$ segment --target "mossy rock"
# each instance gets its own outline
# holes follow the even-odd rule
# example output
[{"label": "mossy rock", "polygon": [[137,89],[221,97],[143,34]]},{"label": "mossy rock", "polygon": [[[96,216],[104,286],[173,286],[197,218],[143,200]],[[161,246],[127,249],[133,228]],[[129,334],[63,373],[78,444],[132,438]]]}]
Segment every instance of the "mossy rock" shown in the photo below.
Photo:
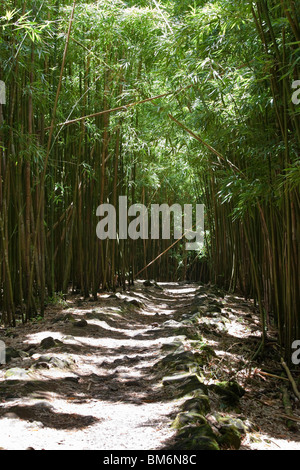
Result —
[{"label": "mossy rock", "polygon": [[91,319],[102,320],[103,318],[103,313],[99,312],[95,310],[94,310],[90,312],[87,312],[85,315],[86,320],[87,319]]},{"label": "mossy rock", "polygon": [[206,315],[206,311],[205,308],[197,308],[197,310],[193,315],[189,317],[188,321],[192,324],[197,324],[202,317]]},{"label": "mossy rock", "polygon": [[152,280],[153,281],[147,280],[143,282],[143,285],[146,287],[153,287],[161,291],[163,291],[163,287],[159,286],[156,281]]},{"label": "mossy rock", "polygon": [[186,412],[182,412],[178,413],[176,417],[171,426],[172,428],[176,429],[180,429],[186,426],[191,425],[202,425],[207,424],[207,423],[206,419],[202,415],[198,413],[185,411]]},{"label": "mossy rock", "polygon": [[238,383],[233,381],[234,382],[221,382],[211,385],[210,387],[216,394],[220,396],[223,403],[226,407],[230,407],[234,408],[238,406],[240,399],[245,395],[245,391]]},{"label": "mossy rock", "polygon": [[157,364],[163,368],[167,368],[170,370],[179,370],[177,369],[189,370],[189,365],[193,364],[196,360],[194,354],[190,351],[182,351],[178,352],[172,353],[163,358],[163,359]]},{"label": "mossy rock", "polygon": [[220,307],[215,301],[214,303],[208,306],[206,310],[209,313],[213,313],[220,314],[222,311],[222,307]]},{"label": "mossy rock", "polygon": [[194,355],[194,360],[198,365],[203,366],[207,364],[211,361],[212,358],[216,357],[216,353],[215,352],[210,346],[201,344],[199,348],[199,351],[195,352]]},{"label": "mossy rock", "polygon": [[74,364],[74,360],[70,359],[71,358],[66,358],[52,357],[49,362],[52,366],[56,368],[63,369],[70,368]]},{"label": "mossy rock", "polygon": [[11,347],[7,347],[5,353],[6,351],[6,362],[10,362],[11,360],[11,359],[15,358],[24,357],[23,354],[27,354],[20,351],[19,351]]},{"label": "mossy rock", "polygon": [[211,427],[207,424],[203,424],[199,426],[194,426],[186,427],[178,433],[177,438],[177,443],[174,450],[220,450],[219,446],[217,442],[216,437]]},{"label": "mossy rock", "polygon": [[55,356],[40,356],[40,357],[35,365],[35,368],[43,368],[45,364],[51,367],[51,366],[57,368],[62,369],[71,368],[73,364],[74,365],[75,361],[70,357],[60,357],[62,358]]},{"label": "mossy rock", "polygon": [[215,333],[222,334],[227,333],[226,323],[229,321],[224,317],[220,316],[212,318],[208,317],[204,317],[200,320],[199,325],[200,328],[204,331],[208,333],[214,332]]},{"label": "mossy rock", "polygon": [[75,322],[75,319],[71,313],[68,313],[64,315],[63,321],[66,322]]},{"label": "mossy rock", "polygon": [[249,432],[252,432],[253,430],[257,430],[253,424],[248,420],[243,420],[239,418],[234,418],[230,416],[222,416],[216,413],[212,416],[214,417],[216,421],[216,425],[220,430],[223,429],[225,430],[229,428],[235,428],[240,434],[244,435]]},{"label": "mossy rock", "polygon": [[185,412],[190,412],[199,414],[204,416],[208,413],[210,412],[211,408],[209,399],[207,395],[201,394],[186,401],[182,406],[182,410]]},{"label": "mossy rock", "polygon": [[197,327],[191,326],[184,326],[175,330],[175,334],[178,335],[182,335],[187,337],[188,339],[193,340],[201,340],[203,339],[200,331]]},{"label": "mossy rock", "polygon": [[73,326],[77,328],[84,328],[88,326],[88,322],[84,319],[82,319],[73,323]]},{"label": "mossy rock", "polygon": [[220,446],[224,446],[231,449],[239,450],[241,445],[242,440],[242,436],[240,432],[238,431],[236,427],[232,426],[227,426],[229,427],[225,427],[221,428],[220,433],[221,431],[221,436],[217,438],[217,440]]},{"label": "mossy rock", "polygon": [[242,398],[245,394],[246,393],[244,388],[241,386],[235,381],[224,381],[222,382],[218,382],[215,384],[218,388],[223,390],[224,391],[229,391],[236,394],[239,398]]},{"label": "mossy rock", "polygon": [[212,286],[210,289],[210,293],[212,294],[209,294],[213,296],[217,296],[223,298],[224,298],[226,293],[223,289],[219,288],[216,286]]},{"label": "mossy rock", "polygon": [[29,374],[27,370],[19,368],[11,368],[6,371],[4,377],[7,380],[11,381],[28,380],[29,378],[28,374]]},{"label": "mossy rock", "polygon": [[57,346],[57,342],[55,341],[53,337],[49,337],[45,338],[41,341],[40,346],[44,349],[50,349]]},{"label": "mossy rock", "polygon": [[191,394],[192,392],[201,390],[204,395],[207,395],[208,391],[208,387],[200,381],[196,374],[182,375],[177,375],[169,377],[165,377],[163,380],[163,386],[173,386],[176,390],[176,394],[179,396],[183,396]]},{"label": "mossy rock", "polygon": [[192,426],[186,427],[178,433],[178,437],[185,438],[192,438],[192,439],[196,437],[209,437],[215,439],[216,437],[211,427],[208,423],[204,423],[206,424],[202,424],[199,426]]},{"label": "mossy rock", "polygon": [[195,306],[191,308],[190,314],[193,315],[197,314],[198,312],[198,306]]},{"label": "mossy rock", "polygon": [[205,306],[207,300],[207,296],[202,294],[197,294],[193,300],[193,304],[197,307],[200,307]]},{"label": "mossy rock", "polygon": [[129,306],[134,306],[139,308],[143,308],[144,306],[144,304],[140,301],[136,299],[132,299],[128,300],[125,300],[125,303],[131,305]]},{"label": "mossy rock", "polygon": [[182,352],[184,349],[184,344],[179,340],[174,340],[171,342],[164,343],[162,347],[161,346],[162,351],[168,352],[171,351],[175,352],[175,351],[179,352],[178,351]]}]

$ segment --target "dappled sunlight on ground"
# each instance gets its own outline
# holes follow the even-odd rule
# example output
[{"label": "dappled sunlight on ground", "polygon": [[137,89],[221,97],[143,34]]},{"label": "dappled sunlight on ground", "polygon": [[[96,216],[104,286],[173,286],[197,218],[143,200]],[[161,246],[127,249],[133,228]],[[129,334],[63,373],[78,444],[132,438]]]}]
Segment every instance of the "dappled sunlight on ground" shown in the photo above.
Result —
[{"label": "dappled sunlight on ground", "polygon": [[[61,449],[146,450],[168,448],[176,432],[170,425],[183,400],[164,388],[161,381],[165,371],[157,368],[173,344],[182,344],[180,351],[196,353],[204,344],[214,353],[198,371],[206,385],[234,378],[246,388],[246,394],[242,400],[240,413],[258,425],[256,430],[244,437],[241,449],[300,448],[293,435],[287,434],[282,416],[284,411],[278,396],[280,385],[258,373],[249,360],[258,347],[260,338],[259,319],[251,304],[237,297],[225,295],[219,298],[205,294],[199,297],[200,306],[204,297],[206,311],[200,314],[195,305],[199,284],[163,283],[146,288],[140,280],[130,291],[113,294],[101,294],[97,302],[90,302],[75,298],[68,299],[65,308],[49,308],[44,321],[17,327],[17,337],[7,339],[8,346],[24,351],[21,357],[14,357],[8,365],[0,367],[0,420],[1,430],[0,447],[11,449],[33,447],[37,449]],[[195,328],[202,334],[202,339],[187,341],[184,333],[187,327],[193,332]],[[54,341],[51,348],[43,349],[40,342],[50,337]],[[17,378],[5,376],[7,370],[16,370]],[[188,373],[189,369],[180,366],[176,373]],[[189,322],[193,310],[196,314],[193,327]],[[219,406],[212,393],[211,400],[213,406]],[[216,312],[207,307],[214,304]]]}]

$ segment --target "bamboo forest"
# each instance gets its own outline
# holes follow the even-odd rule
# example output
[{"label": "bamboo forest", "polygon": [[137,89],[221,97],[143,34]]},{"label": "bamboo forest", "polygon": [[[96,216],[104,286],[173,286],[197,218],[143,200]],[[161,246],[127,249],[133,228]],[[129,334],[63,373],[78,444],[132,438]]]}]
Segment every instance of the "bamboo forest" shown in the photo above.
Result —
[{"label": "bamboo forest", "polygon": [[300,0],[0,0],[0,450],[101,450],[100,463],[107,465],[194,465],[200,462],[201,450],[300,450]]}]

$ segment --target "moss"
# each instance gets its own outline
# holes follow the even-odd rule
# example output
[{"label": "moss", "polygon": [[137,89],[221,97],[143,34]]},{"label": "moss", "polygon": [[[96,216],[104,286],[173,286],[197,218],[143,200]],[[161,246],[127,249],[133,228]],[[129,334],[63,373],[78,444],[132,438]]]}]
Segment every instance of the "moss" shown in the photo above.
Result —
[{"label": "moss", "polygon": [[221,431],[221,435],[217,440],[219,444],[219,445],[227,447],[232,449],[239,450],[241,443],[242,439],[241,435],[237,429],[233,426],[232,427],[222,428]]},{"label": "moss", "polygon": [[72,314],[70,313],[68,313],[64,316],[63,321],[66,322],[75,322],[75,320]]},{"label": "moss", "polygon": [[225,391],[229,391],[236,394],[239,398],[242,398],[244,396],[245,392],[244,388],[240,386],[237,382],[233,381],[226,381],[222,382],[219,382],[215,385],[217,385],[223,389]]},{"label": "moss", "polygon": [[215,393],[221,397],[221,404],[226,407],[234,408],[238,406],[241,397],[245,394],[245,390],[241,386],[235,382],[220,382],[209,386]]},{"label": "moss", "polygon": [[202,394],[198,396],[190,399],[185,402],[182,407],[182,410],[185,411],[197,413],[205,416],[210,410],[210,403],[209,399],[207,395]]},{"label": "moss", "polygon": [[21,380],[25,379],[28,380],[28,371],[24,369],[18,368],[11,368],[6,371],[4,376],[5,378],[6,379],[11,380],[15,379],[16,380]]},{"label": "moss", "polygon": [[177,437],[178,443],[175,449],[182,450],[219,450],[219,446],[217,442],[216,437],[211,427],[207,424],[203,424],[196,427],[192,426],[185,428],[179,432]]},{"label": "moss", "polygon": [[242,437],[248,432],[252,431],[253,425],[248,421],[244,421],[240,419],[229,416],[222,416],[216,413],[212,415],[215,420],[215,425],[218,429],[220,434],[217,439],[219,444],[223,447],[232,448],[238,450],[241,445]]},{"label": "moss", "polygon": [[206,420],[201,414],[193,412],[180,412],[176,417],[171,426],[172,428],[176,429],[180,429],[188,425],[203,425],[208,424]]},{"label": "moss", "polygon": [[41,341],[40,346],[44,349],[50,349],[57,346],[56,342],[52,337],[48,337],[46,338],[45,338]]},{"label": "moss", "polygon": [[176,387],[177,395],[180,396],[188,395],[196,390],[201,390],[203,394],[207,395],[208,391],[208,387],[200,381],[196,374],[187,375],[187,374],[181,375],[177,375],[169,377],[165,377],[163,380],[163,386],[172,386]]}]

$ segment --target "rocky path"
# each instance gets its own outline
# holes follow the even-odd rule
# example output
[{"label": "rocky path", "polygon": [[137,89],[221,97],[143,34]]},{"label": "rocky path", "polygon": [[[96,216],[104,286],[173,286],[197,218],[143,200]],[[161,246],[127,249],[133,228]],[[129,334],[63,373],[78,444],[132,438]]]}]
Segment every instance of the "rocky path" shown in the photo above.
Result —
[{"label": "rocky path", "polygon": [[[259,322],[251,304],[236,297],[226,296],[220,291],[195,284],[159,284],[138,282],[130,292],[100,296],[97,302],[86,302],[81,299],[71,297],[62,305],[49,308],[43,321],[0,332],[0,337],[7,345],[7,364],[0,367],[0,445],[2,449],[89,450],[110,450],[213,449],[300,448],[296,434],[299,424],[295,420],[295,430],[287,431],[279,393],[282,382],[270,379],[248,361],[259,343]],[[268,367],[278,368],[278,363],[271,358]],[[294,403],[295,416],[300,418],[298,404]]]}]

